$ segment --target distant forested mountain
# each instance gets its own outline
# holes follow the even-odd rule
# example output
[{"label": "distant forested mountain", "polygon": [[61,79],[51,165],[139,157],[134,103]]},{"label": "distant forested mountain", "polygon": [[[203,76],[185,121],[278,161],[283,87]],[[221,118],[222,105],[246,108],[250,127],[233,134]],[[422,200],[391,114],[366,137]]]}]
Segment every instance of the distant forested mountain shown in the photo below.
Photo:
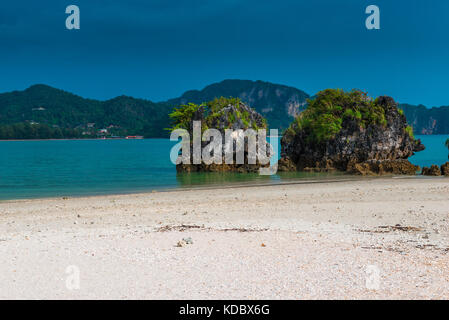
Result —
[{"label": "distant forested mountain", "polygon": [[438,107],[428,108],[422,105],[417,106],[406,104],[401,104],[400,108],[404,110],[408,123],[413,126],[415,134],[422,134],[426,135],[431,134],[449,134],[449,106]]},{"label": "distant forested mountain", "polygon": [[35,85],[25,90],[0,94],[0,139],[33,139],[97,137],[103,135],[143,135],[149,137],[165,137],[166,133],[163,129],[167,127],[172,106],[165,103],[156,103],[146,100],[123,96],[105,101],[86,99],[70,93],[44,85]]},{"label": "distant forested mountain", "polygon": [[225,80],[221,82],[212,84],[199,91],[195,90],[185,92],[181,97],[167,101],[174,105],[184,104],[191,102],[196,104],[209,101],[222,96],[227,97],[235,97],[239,98],[266,118],[268,123],[271,128],[286,129],[293,120],[296,115],[303,111],[306,105],[306,100],[310,95],[296,88],[260,81],[238,80]]},{"label": "distant forested mountain", "polygon": [[[0,94],[0,139],[30,139],[107,137],[133,135],[142,135],[146,137],[168,137],[168,131],[163,130],[171,126],[169,114],[175,106],[189,102],[196,103],[206,102],[218,97],[237,97],[263,115],[267,120],[270,127],[282,130],[288,127],[294,117],[306,108],[307,93],[295,88],[261,81],[237,80],[226,80],[210,85],[201,90],[186,91],[181,97],[162,102],[156,102],[124,96],[120,96],[110,100],[102,101],[83,98],[74,94],[45,85],[35,85],[25,90]],[[417,106],[404,104],[400,106],[404,111],[408,121],[414,128],[415,134],[449,134],[449,107],[434,108],[429,109],[421,105]]]}]

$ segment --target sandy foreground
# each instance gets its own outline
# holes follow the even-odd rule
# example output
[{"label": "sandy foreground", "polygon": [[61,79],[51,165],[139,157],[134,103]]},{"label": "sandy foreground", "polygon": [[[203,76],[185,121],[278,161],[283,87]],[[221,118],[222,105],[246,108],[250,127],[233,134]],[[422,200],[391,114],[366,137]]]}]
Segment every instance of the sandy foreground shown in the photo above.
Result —
[{"label": "sandy foreground", "polygon": [[385,299],[449,299],[449,178],[419,179],[401,179],[387,178],[358,181],[164,192],[146,194],[0,202],[0,299],[114,299]]}]

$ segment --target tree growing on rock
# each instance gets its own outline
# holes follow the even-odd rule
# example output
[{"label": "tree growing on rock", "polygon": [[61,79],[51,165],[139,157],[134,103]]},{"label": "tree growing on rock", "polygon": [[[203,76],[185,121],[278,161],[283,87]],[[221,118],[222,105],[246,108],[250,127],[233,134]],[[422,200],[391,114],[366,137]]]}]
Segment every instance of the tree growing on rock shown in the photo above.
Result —
[{"label": "tree growing on rock", "polygon": [[191,103],[177,107],[170,115],[173,125],[169,130],[173,132],[174,130],[181,129],[190,146],[184,144],[182,149],[190,150],[177,159],[176,166],[178,172],[221,172],[225,171],[240,172],[256,172],[261,168],[269,167],[270,146],[266,141],[266,136],[258,135],[259,130],[266,134],[267,125],[266,121],[261,115],[237,98],[227,98],[221,97],[200,105]]},{"label": "tree growing on rock", "polygon": [[404,114],[392,97],[383,96],[373,99],[360,90],[345,91],[340,89],[327,89],[318,93],[314,99],[308,101],[309,107],[296,118],[284,134],[281,141],[282,151],[279,169],[307,171],[326,171],[335,170],[363,174],[386,174],[390,173],[399,174],[413,174],[420,169],[406,160],[416,152],[425,149],[420,141],[414,138],[412,127],[408,125]]}]

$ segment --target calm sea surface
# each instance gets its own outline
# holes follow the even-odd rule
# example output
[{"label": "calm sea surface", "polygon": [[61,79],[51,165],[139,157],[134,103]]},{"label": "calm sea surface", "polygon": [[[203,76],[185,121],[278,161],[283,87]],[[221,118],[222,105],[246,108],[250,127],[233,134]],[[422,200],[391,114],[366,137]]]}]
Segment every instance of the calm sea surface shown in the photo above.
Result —
[{"label": "calm sea surface", "polygon": [[[150,139],[146,140],[83,140],[49,141],[0,141],[0,200],[13,199],[127,193],[176,188],[187,188],[197,186],[210,186],[228,184],[267,183],[277,183],[290,179],[310,179],[335,178],[336,175],[296,173],[280,174],[272,176],[261,176],[257,174],[216,174],[212,173],[178,174],[169,158],[170,149],[175,143],[165,139]],[[409,159],[414,163],[419,165],[442,164],[448,160],[448,149],[443,145],[448,136],[419,136],[428,149]]]}]

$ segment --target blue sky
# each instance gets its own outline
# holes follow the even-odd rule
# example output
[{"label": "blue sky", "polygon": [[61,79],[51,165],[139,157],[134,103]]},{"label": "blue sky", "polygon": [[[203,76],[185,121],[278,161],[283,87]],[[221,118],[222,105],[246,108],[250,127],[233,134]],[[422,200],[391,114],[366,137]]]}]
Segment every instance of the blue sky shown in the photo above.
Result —
[{"label": "blue sky", "polygon": [[[91,98],[107,99],[122,94],[158,101],[178,96],[188,89],[200,89],[208,84],[230,78],[262,80],[294,86],[311,94],[326,88],[363,89],[373,96],[387,94],[402,102],[432,106],[449,105],[449,0],[424,1],[420,0],[341,0],[275,0],[193,0],[189,1],[151,0],[60,0],[30,1],[16,0],[10,3],[3,1],[0,5],[0,92],[23,89],[35,83],[44,83]],[[71,4],[79,5],[81,13],[81,30],[67,30],[65,26],[65,7]],[[381,30],[367,30],[365,26],[365,8],[372,3],[380,7],[381,14]]]}]

